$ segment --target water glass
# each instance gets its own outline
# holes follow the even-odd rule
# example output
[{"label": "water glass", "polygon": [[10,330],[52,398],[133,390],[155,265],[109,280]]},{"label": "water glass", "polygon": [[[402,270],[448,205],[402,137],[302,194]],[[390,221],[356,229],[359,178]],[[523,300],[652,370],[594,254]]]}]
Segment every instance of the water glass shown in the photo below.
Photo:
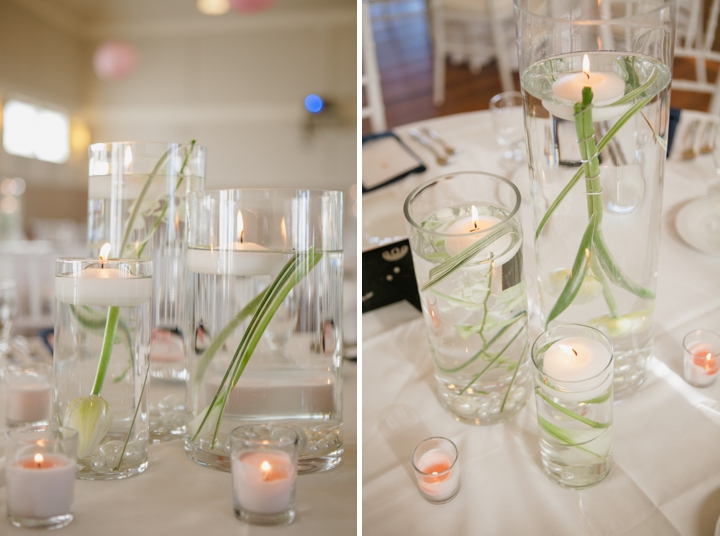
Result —
[{"label": "water glass", "polygon": [[503,151],[504,158],[518,162],[524,162],[526,158],[525,153],[525,135],[523,113],[523,104],[522,93],[515,91],[508,91],[496,95],[490,100],[489,107],[493,115],[493,123],[496,139]]},{"label": "water glass", "polygon": [[441,504],[451,501],[457,495],[460,485],[460,474],[458,460],[458,450],[456,446],[451,440],[441,437],[433,437],[422,441],[414,450],[411,459],[419,490],[424,498],[433,504]]}]

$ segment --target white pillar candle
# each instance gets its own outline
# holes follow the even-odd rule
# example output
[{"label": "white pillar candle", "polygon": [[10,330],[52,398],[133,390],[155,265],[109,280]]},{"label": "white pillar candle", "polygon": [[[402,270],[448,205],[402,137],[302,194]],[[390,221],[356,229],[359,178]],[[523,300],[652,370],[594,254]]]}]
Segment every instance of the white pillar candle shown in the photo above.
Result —
[{"label": "white pillar candle", "polygon": [[451,498],[456,492],[459,486],[460,475],[457,467],[453,467],[454,460],[451,454],[440,448],[436,448],[430,450],[422,455],[416,464],[417,468],[425,475],[417,474],[418,485],[422,491],[431,500],[440,502]]},{"label": "white pillar candle", "polygon": [[7,491],[7,508],[10,515],[20,518],[39,519],[45,519],[56,516],[70,514],[72,510],[73,495],[75,475],[75,463],[65,456],[58,454],[37,454],[8,463],[6,469]]},{"label": "white pillar candle", "polygon": [[598,384],[596,377],[606,370],[611,360],[611,354],[608,350],[600,341],[586,337],[567,337],[556,342],[545,353],[543,361],[543,373],[553,379],[563,383],[557,386],[558,390],[551,390],[549,395],[566,400],[588,400],[602,395],[612,383],[612,374]]},{"label": "white pillar candle", "polygon": [[241,452],[233,456],[231,466],[235,499],[241,508],[251,513],[262,514],[275,514],[287,511],[292,505],[294,493],[296,474],[296,469],[289,454],[282,451],[250,451]]},{"label": "white pillar candle", "polygon": [[128,269],[110,268],[106,265],[121,261],[107,262],[109,250],[109,244],[105,244],[101,250],[97,267],[88,267],[76,273],[55,276],[55,295],[57,300],[62,302],[76,305],[99,306],[122,306],[132,307],[137,306],[151,299],[152,295],[152,279],[148,277],[135,277]]},{"label": "white pillar candle", "polygon": [[50,381],[28,375],[26,379],[13,378],[12,382],[8,381],[6,388],[6,423],[11,424],[30,424],[50,421],[52,395]]},{"label": "white pillar candle", "polygon": [[590,87],[593,92],[593,122],[610,119],[621,115],[630,108],[631,104],[611,107],[607,107],[624,96],[626,83],[620,76],[610,72],[590,72],[589,58],[586,53],[583,58],[583,72],[570,74],[562,76],[553,83],[552,90],[555,101],[543,100],[543,106],[554,115],[565,120],[574,120],[574,104],[582,101],[582,92],[585,87]]},{"label": "white pillar candle", "polygon": [[[487,235],[486,231],[502,222],[499,218],[488,215],[479,215],[476,207],[471,205],[470,215],[459,219],[451,224],[444,232],[448,234],[456,234],[464,236],[451,237],[445,238],[445,249],[450,256],[456,255]],[[492,252],[495,267],[500,266],[514,257],[520,246],[519,240],[511,250],[512,239],[511,232],[502,236],[487,246],[476,256],[486,260]],[[474,270],[486,270],[490,267],[488,263],[476,266],[465,266],[465,269]]]}]

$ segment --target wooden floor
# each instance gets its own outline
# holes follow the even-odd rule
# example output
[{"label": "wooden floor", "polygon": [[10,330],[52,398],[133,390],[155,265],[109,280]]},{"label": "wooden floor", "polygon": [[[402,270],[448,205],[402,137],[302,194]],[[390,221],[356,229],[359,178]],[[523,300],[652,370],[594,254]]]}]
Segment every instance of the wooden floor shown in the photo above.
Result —
[{"label": "wooden floor", "polygon": [[[432,54],[424,0],[407,0],[399,2],[371,4],[371,13],[388,128],[412,122],[456,113],[487,109],[489,101],[494,95],[502,91],[495,62],[484,67],[479,74],[472,74],[467,65],[453,65],[448,61],[446,76],[446,98],[443,106],[435,107],[432,102]],[[671,106],[686,109],[706,110],[710,99],[709,95],[673,91],[671,97]],[[684,78],[692,78],[693,64],[686,60],[676,60],[674,67],[675,74]],[[709,77],[712,82],[718,70],[708,66]],[[368,120],[363,120],[363,135],[370,132]],[[520,87],[516,75],[516,89]]]}]

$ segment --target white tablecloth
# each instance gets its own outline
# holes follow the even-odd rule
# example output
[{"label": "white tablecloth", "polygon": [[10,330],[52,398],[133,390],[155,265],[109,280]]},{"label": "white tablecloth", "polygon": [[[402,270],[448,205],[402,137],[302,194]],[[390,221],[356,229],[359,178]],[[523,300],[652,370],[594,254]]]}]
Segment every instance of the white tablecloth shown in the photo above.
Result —
[{"label": "white tablecloth", "polygon": [[[675,231],[675,215],[687,201],[707,194],[709,178],[716,174],[710,155],[684,163],[672,157],[666,166],[654,347],[648,378],[636,395],[615,405],[614,466],[607,479],[594,488],[582,491],[562,489],[542,474],[534,399],[512,422],[485,428],[458,423],[442,409],[437,399],[429,348],[420,314],[404,301],[363,315],[363,530],[374,536],[403,534],[482,535],[712,535],[720,512],[720,382],[705,390],[689,386],[682,378],[682,337],[692,329],[707,328],[720,332],[720,259],[689,248]],[[511,174],[501,163],[489,112],[476,112],[422,122],[422,126],[432,126],[451,144],[464,151],[450,166],[431,165],[424,175],[410,177],[364,196],[364,218],[373,219],[366,211],[386,199],[400,199],[397,214],[401,221],[401,204],[408,192],[423,180],[449,171],[482,170],[507,176]],[[420,440],[435,435],[449,437],[459,446],[462,488],[454,501],[442,506],[429,505],[418,493],[410,462],[411,451]],[[525,241],[526,280],[533,285],[534,271],[529,204],[522,204]],[[428,164],[430,156],[406,134],[413,124],[395,130]],[[526,170],[514,173],[515,181],[527,181]],[[527,183],[517,185],[527,193]]]},{"label": "white tablecloth", "polygon": [[[298,476],[296,494],[296,520],[286,527],[263,527],[246,525],[234,517],[232,505],[231,474],[200,467],[187,458],[180,440],[149,446],[149,466],[145,473],[122,481],[76,481],[74,507],[75,520],[61,531],[62,536],[123,536],[130,535],[205,536],[281,534],[285,535],[354,534],[356,530],[357,473],[357,364],[346,361],[344,365],[344,412],[345,454],[340,466],[330,471]],[[9,524],[5,516],[6,492],[2,453],[0,449],[0,535],[21,533]],[[0,415],[4,415],[4,394],[0,383]]]}]

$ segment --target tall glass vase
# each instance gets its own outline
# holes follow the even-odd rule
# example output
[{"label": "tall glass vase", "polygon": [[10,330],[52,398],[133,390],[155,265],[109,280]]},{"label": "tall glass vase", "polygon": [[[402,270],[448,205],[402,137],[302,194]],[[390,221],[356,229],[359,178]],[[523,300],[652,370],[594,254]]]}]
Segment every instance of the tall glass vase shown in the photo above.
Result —
[{"label": "tall glass vase", "polygon": [[149,390],[150,432],[152,441],[162,441],[182,436],[185,418],[184,383],[187,378],[184,355],[187,300],[187,282],[185,258],[186,244],[187,194],[204,188],[205,149],[193,143],[129,142],[97,143],[90,146],[89,177],[89,238],[90,256],[95,257],[104,243],[111,243],[110,258],[154,260],[154,281],[152,318],[153,331],[150,354],[152,386]]},{"label": "tall glass vase", "polygon": [[647,358],[651,355],[663,179],[669,111],[669,88],[673,55],[675,1],[622,2],[587,0],[515,0],[521,80],[524,102],[538,278],[540,315],[546,327],[566,323],[579,323],[594,327],[609,337],[614,348],[614,397],[623,398],[635,392],[645,379]]},{"label": "tall glass vase", "polygon": [[240,425],[265,423],[295,426],[301,438],[299,472],[327,470],[341,462],[342,448],[342,192],[280,189],[242,189],[190,193],[187,261],[191,291],[189,308],[191,336],[186,340],[189,377],[187,389],[188,419],[186,445],[188,456],[199,464],[230,471],[230,431]]}]

